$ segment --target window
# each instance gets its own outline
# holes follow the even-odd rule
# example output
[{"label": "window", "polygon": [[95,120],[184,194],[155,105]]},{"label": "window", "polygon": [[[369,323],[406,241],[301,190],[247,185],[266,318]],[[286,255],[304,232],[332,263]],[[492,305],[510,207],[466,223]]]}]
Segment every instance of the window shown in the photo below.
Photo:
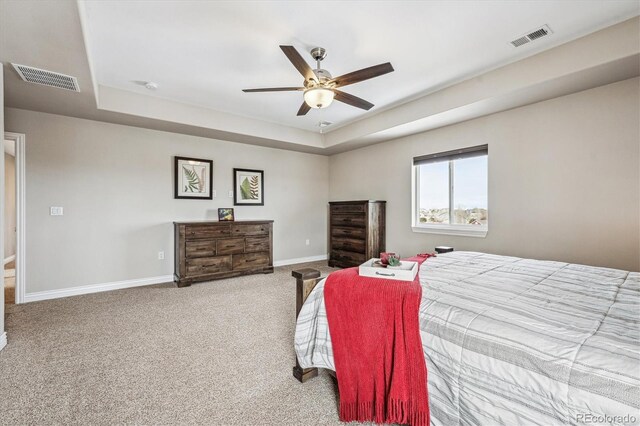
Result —
[{"label": "window", "polygon": [[413,216],[413,231],[423,232],[485,237],[488,229],[488,145],[474,147],[413,158],[414,177]]}]

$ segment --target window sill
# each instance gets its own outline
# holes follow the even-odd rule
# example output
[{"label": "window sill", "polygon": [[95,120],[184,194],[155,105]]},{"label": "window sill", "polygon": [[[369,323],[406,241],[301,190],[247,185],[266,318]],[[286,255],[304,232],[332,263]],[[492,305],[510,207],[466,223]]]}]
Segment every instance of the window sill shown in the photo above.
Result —
[{"label": "window sill", "polygon": [[423,233],[440,234],[482,238],[486,237],[488,231],[487,227],[478,228],[474,226],[468,226],[460,225],[456,226],[448,225],[423,225],[421,226],[412,226],[413,232]]}]

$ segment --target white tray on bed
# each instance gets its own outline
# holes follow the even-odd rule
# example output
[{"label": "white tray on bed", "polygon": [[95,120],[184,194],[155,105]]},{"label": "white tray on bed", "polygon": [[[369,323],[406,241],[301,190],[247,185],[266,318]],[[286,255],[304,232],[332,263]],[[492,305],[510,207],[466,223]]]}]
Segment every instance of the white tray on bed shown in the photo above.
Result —
[{"label": "white tray on bed", "polygon": [[373,258],[359,266],[359,275],[363,276],[386,279],[390,279],[406,281],[413,281],[418,271],[418,262],[402,261],[399,266],[389,267],[374,266],[374,262],[381,260],[377,258]]}]

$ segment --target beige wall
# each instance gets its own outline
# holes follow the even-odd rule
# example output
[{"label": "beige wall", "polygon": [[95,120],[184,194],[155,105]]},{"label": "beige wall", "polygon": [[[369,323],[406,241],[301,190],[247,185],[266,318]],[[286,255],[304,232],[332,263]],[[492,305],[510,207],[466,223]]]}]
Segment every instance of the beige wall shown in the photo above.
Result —
[{"label": "beige wall", "polygon": [[5,201],[4,208],[4,259],[14,255],[15,255],[16,245],[16,199],[15,176],[15,157],[5,153],[4,157],[5,165],[5,182],[4,186],[5,190],[4,201]]},{"label": "beige wall", "polygon": [[[267,148],[8,108],[6,112],[7,130],[26,134],[26,240],[27,293],[173,274],[173,220],[217,219],[217,207],[235,207],[227,192],[232,189],[232,168],[237,167],[265,170],[265,206],[235,206],[236,219],[274,219],[274,256],[276,261],[326,254],[326,206],[328,199],[328,157]],[[174,200],[173,195],[173,158],[177,155],[214,160],[214,187],[218,196],[213,200]],[[64,206],[64,216],[49,216],[50,206]],[[158,260],[158,253],[165,250],[165,260]]]},{"label": "beige wall", "polygon": [[[330,200],[369,199],[387,200],[387,249],[408,255],[431,250],[438,245],[452,245],[458,250],[470,250],[542,259],[549,259],[640,271],[640,143],[639,78],[628,80],[396,140],[332,156],[330,162]],[[489,143],[489,231],[486,238],[476,238],[415,233],[411,229],[411,161],[414,156]]]},{"label": "beige wall", "polygon": [[[233,206],[226,193],[232,188],[232,167],[265,169],[265,207],[236,207],[237,219],[270,218],[275,220],[274,248],[276,261],[326,254],[326,201],[331,200],[375,198],[387,200],[387,248],[407,255],[431,249],[443,243],[459,249],[576,262],[635,270],[640,270],[640,185],[639,82],[637,78],[327,158],[312,155],[14,109],[6,109],[7,130],[26,134],[27,293],[172,274],[172,220],[215,218],[217,207]],[[410,163],[413,156],[484,143],[489,143],[489,193],[490,223],[486,239],[412,233],[410,226]],[[214,160],[214,186],[219,196],[212,201],[173,199],[172,160],[174,154]],[[49,206],[64,206],[64,217],[49,216]],[[164,249],[167,259],[159,261],[156,253]]]}]

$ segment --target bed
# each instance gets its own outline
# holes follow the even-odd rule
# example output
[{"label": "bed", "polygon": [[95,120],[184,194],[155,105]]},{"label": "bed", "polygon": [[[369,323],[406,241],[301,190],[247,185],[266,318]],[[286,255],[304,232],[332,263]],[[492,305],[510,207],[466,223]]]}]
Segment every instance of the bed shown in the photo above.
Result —
[{"label": "bed", "polygon": [[[550,261],[543,261],[470,252],[451,252],[425,261],[419,272],[423,293],[420,308],[421,337],[428,371],[428,386],[432,425],[580,425],[592,423],[624,425],[640,423],[640,273]],[[335,370],[323,296],[324,279],[316,283],[307,269],[299,281],[299,310],[295,335],[295,348],[300,376],[311,377],[318,368]]]}]

